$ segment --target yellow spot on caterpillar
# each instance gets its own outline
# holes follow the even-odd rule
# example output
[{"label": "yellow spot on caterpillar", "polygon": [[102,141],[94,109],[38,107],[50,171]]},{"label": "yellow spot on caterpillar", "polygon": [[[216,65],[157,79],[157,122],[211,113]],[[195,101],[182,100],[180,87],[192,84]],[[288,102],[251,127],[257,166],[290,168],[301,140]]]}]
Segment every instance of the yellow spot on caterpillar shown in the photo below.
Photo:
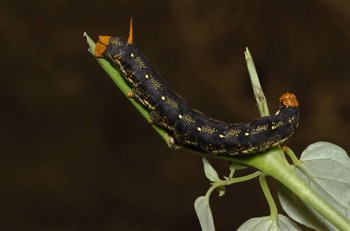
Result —
[{"label": "yellow spot on caterpillar", "polygon": [[206,126],[202,126],[203,132],[211,134],[217,131],[215,128],[205,125]]},{"label": "yellow spot on caterpillar", "polygon": [[219,134],[220,139],[221,138],[224,138],[225,136],[221,134]]},{"label": "yellow spot on caterpillar", "polygon": [[196,129],[199,131],[203,130],[199,127]]},{"label": "yellow spot on caterpillar", "polygon": [[134,54],[132,53],[129,55],[132,57],[134,57]]},{"label": "yellow spot on caterpillar", "polygon": [[161,86],[162,86],[161,83],[154,78],[150,78],[151,83],[152,83],[154,88],[157,89],[162,89]]},{"label": "yellow spot on caterpillar", "polygon": [[173,99],[168,97],[166,100],[166,103],[170,105],[172,108],[179,109],[178,103]]},{"label": "yellow spot on caterpillar", "polygon": [[197,122],[190,116],[192,115],[186,114],[182,116],[182,118],[187,124],[191,124]]},{"label": "yellow spot on caterpillar", "polygon": [[164,100],[165,100],[165,96],[162,96],[161,99]]},{"label": "yellow spot on caterpillar", "polygon": [[283,126],[283,122],[281,121],[280,121],[276,123],[274,122],[272,123],[271,128],[273,130],[274,130],[280,127],[281,126]]},{"label": "yellow spot on caterpillar", "polygon": [[241,132],[241,130],[233,129],[234,130],[229,130],[231,131],[227,132],[226,136],[229,137],[233,136],[238,137],[238,136]]},{"label": "yellow spot on caterpillar", "polygon": [[146,73],[145,78],[149,78],[149,75],[147,74]]},{"label": "yellow spot on caterpillar", "polygon": [[249,136],[249,132],[245,132],[244,134],[245,136]]},{"label": "yellow spot on caterpillar", "polygon": [[178,117],[181,119],[182,119],[182,115],[180,113]]},{"label": "yellow spot on caterpillar", "polygon": [[137,64],[138,64],[140,68],[144,68],[145,70],[146,66],[145,64],[142,60],[141,57],[136,57],[135,60]]},{"label": "yellow spot on caterpillar", "polygon": [[266,124],[262,125],[260,125],[252,130],[251,133],[254,134],[258,134],[264,131],[267,131],[268,129],[268,125]]}]

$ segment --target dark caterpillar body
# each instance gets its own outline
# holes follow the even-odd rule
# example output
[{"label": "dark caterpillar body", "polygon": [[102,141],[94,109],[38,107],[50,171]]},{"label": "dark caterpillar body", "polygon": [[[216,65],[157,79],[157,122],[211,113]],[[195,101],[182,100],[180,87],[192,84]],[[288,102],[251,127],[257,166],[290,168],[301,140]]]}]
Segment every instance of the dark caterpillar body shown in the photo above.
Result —
[{"label": "dark caterpillar body", "polygon": [[108,59],[116,68],[120,69],[123,75],[130,85],[132,89],[129,95],[135,98],[147,108],[150,112],[151,121],[167,130],[174,137],[176,145],[189,146],[214,154],[223,154],[238,155],[262,152],[275,146],[284,143],[293,134],[299,123],[299,118],[298,103],[294,94],[286,93],[280,97],[280,108],[276,115],[261,118],[249,123],[229,123],[212,119],[200,112],[190,107],[183,98],[171,89],[163,78],[155,71],[147,58],[132,42],[132,27],[128,39],[118,37],[100,36],[95,51],[96,57],[103,57]]}]

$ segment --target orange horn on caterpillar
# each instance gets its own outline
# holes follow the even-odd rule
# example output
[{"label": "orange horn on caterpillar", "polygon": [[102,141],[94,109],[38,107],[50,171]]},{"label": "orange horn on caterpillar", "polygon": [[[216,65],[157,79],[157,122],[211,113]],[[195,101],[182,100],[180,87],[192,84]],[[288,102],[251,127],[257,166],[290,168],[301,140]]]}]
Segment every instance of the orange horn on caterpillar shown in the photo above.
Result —
[{"label": "orange horn on caterpillar", "polygon": [[132,44],[133,42],[133,31],[132,20],[132,16],[130,19],[130,27],[129,31],[128,44]]}]

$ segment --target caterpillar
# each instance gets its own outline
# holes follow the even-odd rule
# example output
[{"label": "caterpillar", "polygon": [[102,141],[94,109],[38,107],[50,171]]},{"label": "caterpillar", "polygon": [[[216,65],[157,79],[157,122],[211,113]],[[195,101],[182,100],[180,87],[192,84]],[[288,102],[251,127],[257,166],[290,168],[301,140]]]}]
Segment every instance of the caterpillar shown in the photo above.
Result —
[{"label": "caterpillar", "polygon": [[195,109],[191,108],[184,99],[171,89],[163,77],[154,70],[150,62],[147,58],[136,46],[133,42],[133,34],[132,21],[130,21],[130,30],[128,38],[105,36],[100,36],[95,49],[95,56],[98,58],[105,58],[111,62],[115,67],[119,69],[131,88],[129,96],[134,98],[145,107],[146,107],[150,114],[150,121],[166,130],[173,138],[175,146],[194,148],[210,154],[237,155],[242,155],[260,153],[278,145],[282,145],[291,137],[298,126],[300,117],[298,107],[299,105],[295,95],[291,93],[285,93],[279,99],[280,104],[279,109],[275,115],[260,118],[248,123],[230,123],[213,119]]}]

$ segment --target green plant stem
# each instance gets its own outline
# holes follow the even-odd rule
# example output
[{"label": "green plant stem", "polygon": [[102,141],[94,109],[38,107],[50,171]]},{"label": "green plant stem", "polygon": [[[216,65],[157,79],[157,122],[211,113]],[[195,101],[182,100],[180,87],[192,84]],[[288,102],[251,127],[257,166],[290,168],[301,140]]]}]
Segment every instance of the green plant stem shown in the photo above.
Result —
[{"label": "green plant stem", "polygon": [[[311,176],[309,172],[305,169],[301,163],[297,158],[293,151],[288,147],[287,147],[285,151],[291,159],[294,165],[302,171],[310,180],[314,181],[314,177]],[[319,183],[315,182],[313,183],[317,184]]]},{"label": "green plant stem", "polygon": [[233,178],[228,178],[225,180],[220,180],[215,182],[208,190],[205,196],[208,198],[209,198],[211,194],[215,189],[219,187],[226,186],[236,183],[247,181],[255,178],[261,175],[261,172],[259,171],[257,171],[253,173],[245,176]]},{"label": "green plant stem", "polygon": [[267,183],[266,178],[266,174],[264,173],[260,175],[259,180],[260,184],[264,194],[269,206],[270,210],[270,215],[275,221],[277,218],[278,212],[277,207],[272,196]]},{"label": "green plant stem", "polygon": [[237,163],[235,162],[230,162],[229,165],[230,173],[229,174],[229,178],[228,176],[229,180],[231,178],[233,178],[233,176],[237,168],[236,167]]},{"label": "green plant stem", "polygon": [[291,159],[294,165],[298,167],[298,168],[302,168],[302,166],[300,162],[292,150],[288,147],[286,147],[285,154],[286,152]]},{"label": "green plant stem", "polygon": [[261,117],[270,115],[269,111],[265,95],[264,95],[256,70],[253,59],[248,48],[246,48],[245,55],[245,57],[249,74],[255,98],[257,102],[258,107]]}]

